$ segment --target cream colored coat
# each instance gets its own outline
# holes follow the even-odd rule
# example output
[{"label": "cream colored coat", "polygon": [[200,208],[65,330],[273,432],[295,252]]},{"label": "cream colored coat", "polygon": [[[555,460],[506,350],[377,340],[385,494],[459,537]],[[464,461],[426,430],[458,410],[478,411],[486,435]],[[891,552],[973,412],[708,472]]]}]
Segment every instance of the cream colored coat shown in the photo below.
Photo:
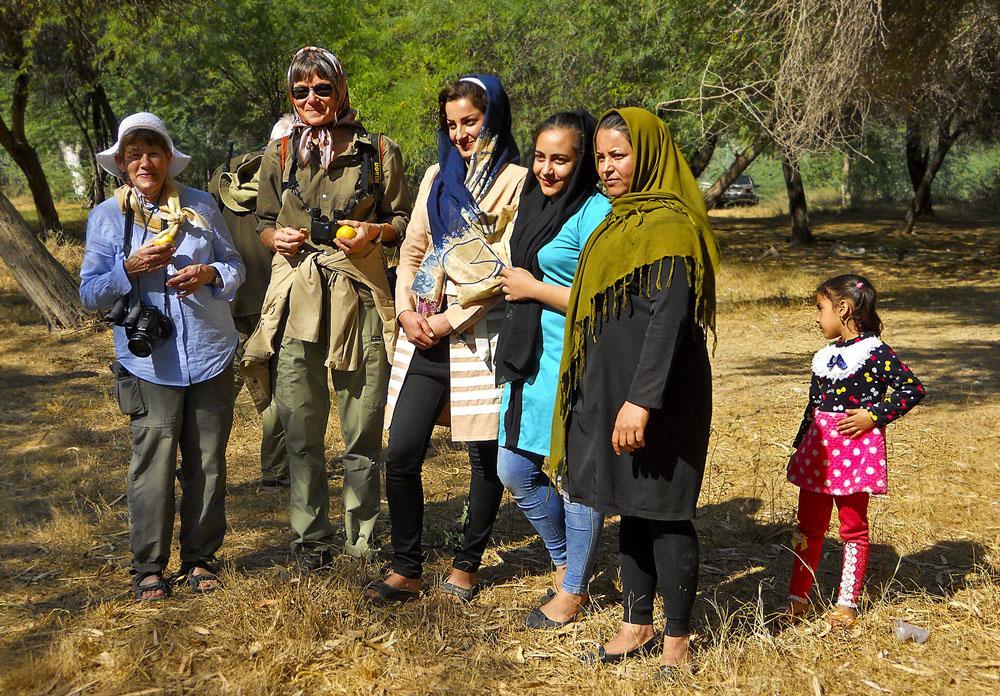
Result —
[{"label": "cream colored coat", "polygon": [[[457,303],[453,287],[445,286],[449,306],[444,313],[453,329],[450,339],[450,389],[449,410],[453,441],[473,441],[494,440],[498,438],[501,391],[495,384],[493,357],[505,304],[500,296],[462,306]],[[401,250],[396,289],[396,314],[415,309],[415,301],[411,288],[417,270],[432,246],[427,204],[431,186],[440,168],[436,164],[429,167],[421,183]],[[509,263],[509,238],[512,233],[521,191],[527,172],[524,167],[510,164],[499,174],[479,206],[498,225],[489,243],[505,263]],[[400,330],[392,362],[385,422],[388,429],[415,348]]]}]

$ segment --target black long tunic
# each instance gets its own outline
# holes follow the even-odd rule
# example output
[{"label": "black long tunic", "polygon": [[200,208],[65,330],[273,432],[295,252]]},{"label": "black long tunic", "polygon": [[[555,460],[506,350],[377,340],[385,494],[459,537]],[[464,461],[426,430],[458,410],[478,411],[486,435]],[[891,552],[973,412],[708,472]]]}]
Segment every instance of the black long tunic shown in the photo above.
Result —
[{"label": "black long tunic", "polygon": [[[704,335],[694,320],[694,294],[688,282],[683,259],[677,257],[671,285],[644,298],[636,281],[628,288],[628,300],[617,315],[605,320],[595,342],[588,341],[584,373],[567,425],[567,471],[564,484],[571,499],[605,513],[661,520],[682,520],[694,518],[707,454],[711,417],[711,370]],[[610,443],[616,417],[625,400],[651,409],[642,450],[616,455]]]}]

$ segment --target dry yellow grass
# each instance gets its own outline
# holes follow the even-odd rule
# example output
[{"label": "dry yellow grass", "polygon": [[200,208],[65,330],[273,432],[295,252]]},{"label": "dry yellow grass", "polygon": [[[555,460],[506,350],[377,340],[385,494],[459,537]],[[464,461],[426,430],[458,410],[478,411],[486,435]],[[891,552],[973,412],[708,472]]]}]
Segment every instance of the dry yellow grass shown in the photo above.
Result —
[{"label": "dry yellow grass", "polygon": [[[230,447],[229,534],[225,548],[227,589],[200,599],[183,590],[167,603],[138,605],[128,599],[124,477],[129,451],[127,428],[110,394],[110,337],[107,333],[47,334],[4,270],[0,274],[0,689],[5,693],[483,693],[646,693],[653,691],[765,694],[995,693],[1000,687],[1000,590],[996,544],[1000,533],[996,383],[998,331],[998,245],[996,221],[972,220],[923,226],[918,236],[893,236],[893,220],[872,214],[815,219],[820,243],[806,251],[789,249],[783,220],[726,210],[715,217],[727,263],[719,283],[720,310],[711,458],[701,499],[702,579],[696,615],[698,673],[676,685],[653,686],[655,658],[599,669],[581,666],[573,654],[611,635],[617,628],[616,522],[608,521],[594,588],[594,601],[585,619],[555,634],[524,631],[520,621],[549,583],[545,551],[510,499],[505,500],[483,574],[489,585],[474,606],[456,607],[438,597],[390,611],[371,610],[360,601],[360,587],[380,569],[341,557],[332,572],[300,578],[288,570],[285,493],[257,488],[258,419],[242,394]],[[783,466],[805,402],[809,356],[821,343],[812,325],[810,292],[821,276],[846,269],[865,271],[882,291],[886,336],[927,384],[929,398],[890,432],[892,494],[872,503],[873,551],[862,618],[849,634],[836,634],[822,618],[779,633],[768,619],[786,593],[795,490],[784,481]],[[450,540],[467,479],[465,458],[439,433],[426,472],[431,580],[448,569]],[[832,529],[819,579],[823,597],[831,597],[839,571],[839,545]],[[897,616],[932,631],[928,644],[898,644],[890,631]],[[868,249],[857,260],[829,256],[832,242]],[[79,263],[80,247],[70,244],[56,250],[68,267]],[[334,426],[328,439],[331,459],[341,446]],[[339,508],[339,483],[332,479],[333,509]],[[758,258],[773,245],[781,258]]]}]

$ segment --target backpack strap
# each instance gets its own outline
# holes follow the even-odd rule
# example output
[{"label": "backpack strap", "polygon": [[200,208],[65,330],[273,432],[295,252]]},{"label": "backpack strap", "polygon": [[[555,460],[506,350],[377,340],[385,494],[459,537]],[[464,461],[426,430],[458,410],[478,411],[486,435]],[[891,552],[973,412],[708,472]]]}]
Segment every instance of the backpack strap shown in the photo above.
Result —
[{"label": "backpack strap", "polygon": [[289,136],[285,135],[280,140],[280,174],[282,179],[284,178],[285,162],[288,150],[289,140]]},{"label": "backpack strap", "polygon": [[373,163],[373,175],[372,179],[373,185],[373,193],[376,197],[377,202],[380,203],[384,193],[384,173],[383,169],[384,149],[384,138],[382,133],[373,133],[373,142],[374,150],[377,155]]}]

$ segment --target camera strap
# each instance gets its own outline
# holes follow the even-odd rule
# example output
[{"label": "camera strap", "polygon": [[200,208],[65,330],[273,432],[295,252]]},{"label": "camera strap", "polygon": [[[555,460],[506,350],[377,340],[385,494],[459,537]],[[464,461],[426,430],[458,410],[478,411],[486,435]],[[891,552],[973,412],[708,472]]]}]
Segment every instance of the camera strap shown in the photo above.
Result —
[{"label": "camera strap", "polygon": [[[361,157],[358,180],[351,198],[341,212],[345,219],[351,219],[351,215],[364,195],[375,195],[375,202],[373,208],[377,216],[383,193],[383,169],[381,159],[382,133],[369,134],[365,131],[373,143],[356,141],[357,149]],[[289,168],[287,181],[282,183],[282,190],[290,190],[314,219],[319,219],[311,212],[315,209],[305,202],[300,191],[297,178],[298,162],[298,147],[300,134],[296,134],[289,142],[287,137],[281,141],[283,146],[287,141],[288,147],[282,147],[282,168],[284,164],[284,154],[289,149],[292,153],[292,161]],[[374,154],[378,153],[377,162]]]},{"label": "camera strap", "polygon": [[[135,212],[130,201],[134,195],[133,191],[130,189],[126,196],[125,205],[126,205],[123,235],[124,251],[124,257],[127,261],[131,252],[134,238],[135,218]],[[130,307],[141,302],[138,285],[139,277],[134,282],[130,277],[129,305]],[[163,289],[164,305],[163,310],[166,315],[168,312],[168,300],[166,282],[166,274],[164,274],[164,285]],[[144,238],[147,227],[144,219]]]},{"label": "camera strap", "polygon": [[[125,218],[123,234],[124,252],[125,261],[129,258],[132,249],[134,234],[134,230],[135,212],[132,205],[132,199],[134,195],[130,188],[126,195],[125,202]],[[137,284],[130,277],[129,305],[139,300]]]}]

